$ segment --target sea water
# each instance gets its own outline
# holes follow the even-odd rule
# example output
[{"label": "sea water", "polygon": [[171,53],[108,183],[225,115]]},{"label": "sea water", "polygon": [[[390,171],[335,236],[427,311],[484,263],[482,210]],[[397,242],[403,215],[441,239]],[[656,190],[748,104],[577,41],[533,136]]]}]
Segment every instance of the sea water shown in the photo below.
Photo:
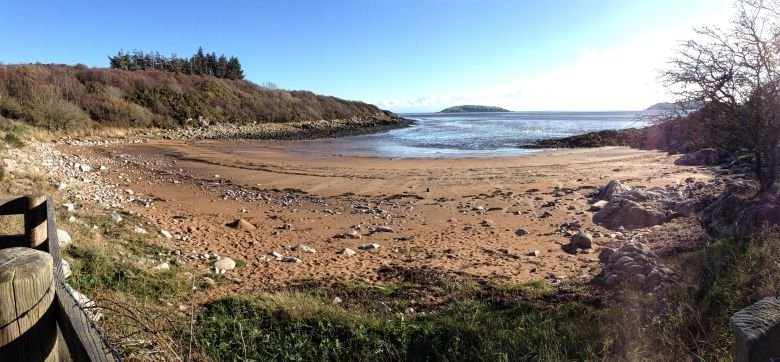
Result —
[{"label": "sea water", "polygon": [[621,129],[646,126],[654,114],[646,112],[504,112],[474,113],[427,113],[401,114],[405,118],[414,120],[415,124],[411,127],[375,134],[343,138],[336,141],[339,154],[370,156],[387,158],[476,157],[514,156],[531,154],[541,151],[522,147],[536,140],[571,136],[595,131],[611,129]]}]

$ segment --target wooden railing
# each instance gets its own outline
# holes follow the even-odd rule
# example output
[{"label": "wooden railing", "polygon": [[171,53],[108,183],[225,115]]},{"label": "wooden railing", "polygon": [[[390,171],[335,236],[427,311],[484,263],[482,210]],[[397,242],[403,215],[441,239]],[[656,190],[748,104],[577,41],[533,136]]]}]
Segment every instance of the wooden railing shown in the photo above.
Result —
[{"label": "wooden railing", "polygon": [[120,360],[120,356],[111,346],[64,279],[53,202],[49,197],[35,195],[0,201],[0,215],[24,215],[24,233],[16,235],[0,235],[0,361],[55,361],[62,360],[85,361],[105,361]]}]

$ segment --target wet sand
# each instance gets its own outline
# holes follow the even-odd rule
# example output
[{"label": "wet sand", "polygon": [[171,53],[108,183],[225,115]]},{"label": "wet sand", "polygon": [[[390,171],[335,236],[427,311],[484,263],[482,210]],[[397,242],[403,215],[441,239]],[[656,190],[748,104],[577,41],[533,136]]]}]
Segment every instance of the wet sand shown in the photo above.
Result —
[{"label": "wet sand", "polygon": [[[616,147],[555,151],[520,157],[417,159],[392,159],[340,155],[319,142],[217,141],[158,141],[147,143],[69,151],[94,153],[119,161],[120,167],[111,170],[112,181],[156,202],[149,208],[134,204],[132,210],[147,216],[183,240],[161,238],[160,242],[195,260],[200,253],[210,252],[244,261],[246,265],[226,274],[234,282],[219,289],[226,293],[268,289],[308,279],[328,284],[343,279],[382,284],[380,269],[388,267],[427,268],[499,282],[517,283],[540,279],[587,278],[599,273],[598,246],[614,240],[607,235],[595,238],[593,253],[572,255],[560,249],[570,238],[559,230],[560,224],[581,220],[584,229],[614,233],[593,224],[587,195],[614,178],[632,186],[660,186],[682,183],[686,177],[710,178],[697,168],[673,165],[674,157],[661,152]],[[257,227],[253,230],[235,229],[225,225],[241,217]],[[301,263],[283,263],[266,255],[271,251],[301,259]],[[338,239],[333,236],[355,230],[362,239]],[[316,254],[293,250],[300,243],[316,249]],[[381,245],[377,250],[362,251],[359,246],[371,243]],[[338,254],[345,247],[358,252],[353,256]],[[394,232],[374,232],[378,226],[390,227]],[[529,235],[517,236],[519,227],[527,230]],[[541,252],[537,258],[527,254],[534,250]]]}]

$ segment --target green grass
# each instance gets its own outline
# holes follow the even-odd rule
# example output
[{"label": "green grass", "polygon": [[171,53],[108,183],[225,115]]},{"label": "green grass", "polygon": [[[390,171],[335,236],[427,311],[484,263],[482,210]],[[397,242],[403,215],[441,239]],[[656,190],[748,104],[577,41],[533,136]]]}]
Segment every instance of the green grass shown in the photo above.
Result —
[{"label": "green grass", "polygon": [[198,318],[196,332],[200,345],[213,360],[278,360],[293,361],[326,360],[382,361],[399,360],[546,360],[583,359],[594,358],[599,347],[598,335],[589,324],[601,312],[578,301],[542,309],[524,303],[512,309],[496,309],[488,304],[474,300],[461,301],[442,311],[422,316],[407,316],[396,314],[384,314],[367,309],[351,308],[347,309],[331,304],[328,299],[305,293],[267,293],[254,296],[229,297],[208,304]]},{"label": "green grass", "polygon": [[[664,296],[629,291],[586,297],[595,290],[583,284],[566,285],[557,289],[542,281],[495,285],[436,278],[429,283],[408,281],[426,279],[418,275],[379,288],[365,283],[343,280],[330,288],[320,286],[224,298],[208,303],[198,317],[194,334],[205,354],[215,360],[353,360],[357,361],[448,360],[490,361],[501,360],[731,360],[732,337],[728,324],[729,317],[736,311],[780,290],[780,233],[768,230],[747,242],[720,240],[700,250],[669,258],[666,262],[677,271],[679,279]],[[378,299],[393,307],[393,313],[381,313],[374,306]],[[407,306],[413,306],[417,313],[399,314]],[[422,296],[431,296],[436,302],[422,304]],[[339,295],[343,303],[333,304],[333,295]]]},{"label": "green grass", "polygon": [[24,143],[18,135],[14,133],[6,133],[6,134],[3,138],[4,142],[11,147],[15,148],[19,148],[24,146]]}]

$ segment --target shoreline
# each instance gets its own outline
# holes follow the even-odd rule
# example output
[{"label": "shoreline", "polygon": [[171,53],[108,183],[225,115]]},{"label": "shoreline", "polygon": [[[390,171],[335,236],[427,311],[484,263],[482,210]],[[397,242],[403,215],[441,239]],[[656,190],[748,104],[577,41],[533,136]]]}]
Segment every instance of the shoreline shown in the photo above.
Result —
[{"label": "shoreline", "polygon": [[217,123],[193,127],[176,128],[158,131],[140,132],[144,136],[150,136],[157,139],[180,140],[275,140],[283,141],[335,138],[377,133],[411,126],[415,121],[404,118],[389,112],[377,114],[369,118],[360,118],[354,117],[348,119],[288,122],[282,123],[253,123],[249,124]]}]

